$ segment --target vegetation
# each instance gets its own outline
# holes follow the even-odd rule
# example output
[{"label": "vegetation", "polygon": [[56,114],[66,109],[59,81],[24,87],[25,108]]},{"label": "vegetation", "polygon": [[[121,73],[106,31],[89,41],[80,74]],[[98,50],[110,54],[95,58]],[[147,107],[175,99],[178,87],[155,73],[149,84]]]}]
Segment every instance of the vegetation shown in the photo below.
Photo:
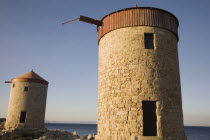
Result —
[{"label": "vegetation", "polygon": [[25,138],[20,135],[15,135],[9,136],[3,135],[5,136],[0,136],[0,140],[32,140],[32,138]]},{"label": "vegetation", "polygon": [[7,120],[4,118],[0,118],[0,125],[3,121],[4,122]]}]

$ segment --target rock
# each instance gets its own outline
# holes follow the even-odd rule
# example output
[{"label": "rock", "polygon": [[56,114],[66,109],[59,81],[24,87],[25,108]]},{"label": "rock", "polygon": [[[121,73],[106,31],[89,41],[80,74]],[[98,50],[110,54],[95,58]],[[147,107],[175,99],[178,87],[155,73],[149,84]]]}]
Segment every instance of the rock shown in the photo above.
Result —
[{"label": "rock", "polygon": [[74,139],[77,140],[87,140],[89,139],[82,137],[84,138]]},{"label": "rock", "polygon": [[88,140],[92,138],[92,135],[90,133],[87,137]]},{"label": "rock", "polygon": [[65,131],[55,130],[51,131],[49,131],[43,134],[38,140],[73,140],[81,138],[78,136],[76,132],[73,132],[73,134]]},{"label": "rock", "polygon": [[74,135],[78,135],[76,131],[75,130],[72,134]]},{"label": "rock", "polygon": [[2,130],[4,129],[4,125],[6,120],[5,118],[0,118],[0,135],[4,134],[3,133]]},{"label": "rock", "polygon": [[91,135],[90,133],[87,137],[88,140],[94,140],[95,138],[95,134],[93,132]]},{"label": "rock", "polygon": [[[94,140],[94,132],[93,134],[89,134],[88,136],[80,138],[77,132],[70,133],[66,131],[62,131],[58,129],[57,129],[50,131],[46,129],[44,130],[33,129],[27,128],[29,129],[24,128],[23,130],[22,128],[16,129],[12,129],[12,128],[9,130],[3,130],[3,135],[2,137],[4,137],[8,138],[8,140],[18,139],[25,140]],[[1,139],[1,135],[0,138]]]}]

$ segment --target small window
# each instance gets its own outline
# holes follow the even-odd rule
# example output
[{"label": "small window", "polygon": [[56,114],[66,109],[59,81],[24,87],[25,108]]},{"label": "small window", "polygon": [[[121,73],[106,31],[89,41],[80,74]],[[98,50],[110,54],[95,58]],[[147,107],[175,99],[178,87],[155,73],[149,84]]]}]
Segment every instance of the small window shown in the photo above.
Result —
[{"label": "small window", "polygon": [[20,117],[20,123],[25,123],[26,117],[26,112],[21,112]]},{"label": "small window", "polygon": [[13,84],[13,89],[15,86],[15,84]]},{"label": "small window", "polygon": [[145,33],[144,35],[145,49],[154,49],[154,34],[152,33]]},{"label": "small window", "polygon": [[28,91],[28,87],[26,87],[25,86],[24,91]]}]

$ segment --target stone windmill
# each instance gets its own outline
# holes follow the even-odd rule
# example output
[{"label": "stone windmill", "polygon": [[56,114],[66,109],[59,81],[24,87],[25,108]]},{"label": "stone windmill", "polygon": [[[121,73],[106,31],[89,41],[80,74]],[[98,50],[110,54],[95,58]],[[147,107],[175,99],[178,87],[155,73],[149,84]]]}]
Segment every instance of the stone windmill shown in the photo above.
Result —
[{"label": "stone windmill", "polygon": [[[98,34],[99,54],[98,85],[98,133],[95,140],[186,140],[183,123],[182,102],[181,96],[180,75],[179,70],[178,51],[177,44],[179,39],[178,36],[178,27],[179,23],[177,18],[169,12],[161,9],[150,7],[135,7],[123,9],[111,13],[107,15],[100,20],[97,20],[82,16],[74,20],[80,19],[78,20],[97,25]],[[73,20],[64,23],[66,23],[73,21]]]},{"label": "stone windmill", "polygon": [[7,129],[15,129],[19,128],[24,129],[44,129],[45,112],[46,104],[47,92],[48,86],[48,82],[37,74],[33,71],[33,70],[29,72],[15,78],[14,78],[10,81],[6,81],[6,83],[11,83],[11,90],[8,109],[7,118],[5,125],[6,130]]}]

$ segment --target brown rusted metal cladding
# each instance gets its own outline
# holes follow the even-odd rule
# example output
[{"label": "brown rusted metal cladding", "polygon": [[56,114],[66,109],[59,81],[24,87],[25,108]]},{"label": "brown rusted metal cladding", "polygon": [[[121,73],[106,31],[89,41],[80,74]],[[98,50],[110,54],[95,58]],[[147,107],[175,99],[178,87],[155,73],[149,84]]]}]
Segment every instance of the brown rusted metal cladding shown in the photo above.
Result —
[{"label": "brown rusted metal cladding", "polygon": [[98,38],[99,40],[106,34],[114,30],[125,27],[134,26],[150,26],[157,27],[169,30],[170,31],[176,35],[176,36],[178,40],[178,27],[179,23],[177,18],[172,14],[171,13],[161,9],[149,7],[132,7],[134,8],[121,9],[123,10],[116,11],[102,18],[103,25],[102,26],[98,26]]},{"label": "brown rusted metal cladding", "polygon": [[40,83],[46,85],[48,85],[48,82],[46,81],[41,80],[37,79],[35,79],[29,78],[31,79],[27,78],[22,78],[24,79],[12,79],[11,83],[20,82],[31,82]]}]

